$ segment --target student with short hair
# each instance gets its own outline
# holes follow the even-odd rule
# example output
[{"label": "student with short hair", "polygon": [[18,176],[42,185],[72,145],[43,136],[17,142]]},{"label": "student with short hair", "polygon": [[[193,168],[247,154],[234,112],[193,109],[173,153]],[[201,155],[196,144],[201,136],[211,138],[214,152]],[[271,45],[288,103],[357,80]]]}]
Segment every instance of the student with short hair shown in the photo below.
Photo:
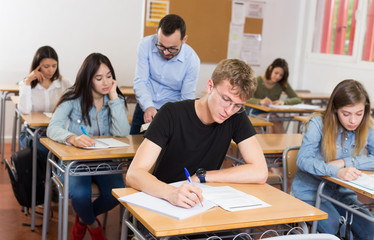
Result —
[{"label": "student with short hair", "polygon": [[[123,137],[129,134],[130,126],[126,114],[125,100],[118,87],[113,67],[111,63],[107,57],[99,53],[91,53],[84,61],[77,75],[75,84],[63,95],[58,103],[51,121],[47,130],[47,136],[55,141],[71,145],[82,148],[93,146],[96,142],[88,136],[119,136]],[[99,220],[95,217],[110,210],[116,206],[118,202],[112,195],[111,190],[114,188],[124,188],[124,183],[122,174],[116,174],[114,175],[80,176],[71,176],[69,183],[69,193],[73,209],[76,213],[75,222],[71,230],[71,240],[78,240],[83,239],[87,229],[93,239],[101,240],[106,239]],[[91,197],[91,185],[94,180],[100,191],[100,196],[92,202]],[[81,129],[82,125],[88,135],[84,134]]]},{"label": "student with short hair", "polygon": [[[277,58],[269,65],[264,75],[256,77],[258,83],[257,88],[252,97],[247,102],[252,104],[271,105],[269,104],[278,105],[292,105],[296,104],[301,103],[301,100],[288,82],[289,71],[288,64],[286,60],[281,58]],[[270,127],[268,132],[280,133],[285,132],[282,122],[278,121],[274,121],[274,126]],[[265,113],[262,110],[252,109],[252,114],[257,115]],[[283,91],[287,94],[287,99],[283,100],[280,99]]]},{"label": "student with short hair", "polygon": [[[326,110],[322,113],[315,114],[309,121],[297,158],[297,164],[298,168],[292,183],[291,194],[313,206],[315,205],[317,189],[322,179],[321,176],[328,176],[350,181],[358,178],[363,173],[359,170],[374,170],[374,138],[373,121],[371,116],[370,101],[369,97],[363,85],[359,82],[355,80],[344,80],[337,85],[333,91],[327,105]],[[328,219],[319,221],[317,231],[326,233],[335,234],[339,231],[339,216],[346,216],[346,211],[342,208],[326,200],[322,200],[320,209],[328,214]],[[327,182],[323,193],[348,205],[357,204],[361,204],[358,200],[355,192],[344,187],[336,185],[335,183]],[[354,215],[351,230],[357,238],[353,239],[373,239],[374,235],[374,223]],[[359,209],[364,213],[371,216],[370,212],[366,209]],[[346,231],[343,225],[342,232]]]},{"label": "student with short hair", "polygon": [[[227,59],[220,62],[207,82],[206,87],[207,94],[200,99],[183,101],[165,104],[157,114],[145,134],[145,138],[138,150],[128,170],[126,177],[127,185],[157,197],[164,199],[177,206],[189,208],[203,200],[201,189],[191,184],[184,184],[178,188],[166,184],[186,179],[184,167],[191,173],[193,182],[262,183],[266,182],[268,174],[267,165],[261,147],[255,137],[256,133],[244,110],[246,100],[251,97],[256,87],[256,82],[252,68],[242,61],[235,59]],[[246,164],[226,169],[220,169],[231,141],[236,142]],[[153,174],[149,172],[155,164]]]},{"label": "student with short hair", "polygon": [[200,64],[200,59],[192,48],[187,44],[186,25],[184,21],[180,16],[173,14],[168,14],[160,20],[157,30],[157,34],[145,37],[141,41],[138,47],[136,69],[134,83],[134,91],[138,102],[135,108],[133,116],[130,134],[140,134],[140,129],[142,124],[151,122],[160,108],[167,102],[174,102],[189,99],[194,99]]}]

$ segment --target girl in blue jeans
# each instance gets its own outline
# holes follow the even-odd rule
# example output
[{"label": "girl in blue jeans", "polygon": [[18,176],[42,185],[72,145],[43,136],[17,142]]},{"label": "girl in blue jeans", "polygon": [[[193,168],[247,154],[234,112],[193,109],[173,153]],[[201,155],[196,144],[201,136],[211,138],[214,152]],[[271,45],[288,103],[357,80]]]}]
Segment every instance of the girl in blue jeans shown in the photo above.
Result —
[{"label": "girl in blue jeans", "polygon": [[[298,170],[292,183],[291,192],[294,196],[312,205],[315,205],[317,189],[322,179],[321,176],[327,176],[336,177],[340,179],[350,181],[355,179],[362,175],[361,170],[374,170],[374,138],[373,121],[371,115],[369,96],[361,83],[354,80],[344,80],[336,86],[331,95],[325,111],[311,118],[308,124],[297,158],[297,164]],[[320,209],[328,213],[328,219],[318,222],[318,231],[333,234],[337,234],[339,230],[339,216],[346,217],[346,211],[340,207],[326,200],[322,200]],[[328,181],[324,189],[324,194],[348,205],[357,205],[361,204],[357,199],[357,194],[353,191]],[[374,233],[374,223],[354,215],[351,227],[351,239],[354,236],[361,240],[368,239],[373,239]],[[361,211],[368,215],[372,215],[367,209],[361,209]],[[344,236],[345,228],[343,224],[340,235]],[[346,221],[350,222],[350,218]]]},{"label": "girl in blue jeans", "polygon": [[[93,53],[88,56],[83,63],[77,75],[76,82],[61,98],[58,103],[51,121],[47,130],[47,136],[56,141],[82,148],[93,146],[96,142],[88,136],[123,136],[129,135],[130,126],[126,115],[125,100],[118,87],[113,68],[108,58],[100,53]],[[71,177],[69,184],[70,195],[72,206],[77,215],[71,231],[71,240],[79,240],[83,239],[87,229],[88,229],[92,239],[106,239],[100,223],[97,219],[96,216],[108,211],[117,205],[118,201],[112,196],[111,192],[112,188],[120,188],[124,187],[123,177],[120,173],[116,175],[88,176],[81,177],[79,176]],[[92,202],[91,195],[91,184],[93,180],[100,189],[100,196]],[[81,126],[83,126],[88,135],[82,133]]]}]

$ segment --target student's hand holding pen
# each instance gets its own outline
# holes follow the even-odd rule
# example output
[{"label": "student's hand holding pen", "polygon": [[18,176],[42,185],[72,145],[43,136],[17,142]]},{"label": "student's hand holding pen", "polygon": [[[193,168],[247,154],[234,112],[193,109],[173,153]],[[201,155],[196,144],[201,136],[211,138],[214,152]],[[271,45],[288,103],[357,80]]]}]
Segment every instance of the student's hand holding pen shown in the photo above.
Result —
[{"label": "student's hand holding pen", "polygon": [[66,141],[76,147],[82,148],[94,146],[96,143],[95,141],[86,135],[83,134],[79,136],[75,135],[74,135],[68,138]]},{"label": "student's hand holding pen", "polygon": [[201,189],[191,184],[185,183],[183,183],[179,188],[175,188],[171,193],[168,199],[167,200],[172,204],[180,207],[187,208],[187,209],[192,207],[196,205],[196,204],[200,204],[203,200],[202,191]]},{"label": "student's hand holding pen", "polygon": [[267,105],[272,104],[272,100],[270,98],[266,97],[264,97],[264,98],[260,100],[260,104],[263,105]]}]

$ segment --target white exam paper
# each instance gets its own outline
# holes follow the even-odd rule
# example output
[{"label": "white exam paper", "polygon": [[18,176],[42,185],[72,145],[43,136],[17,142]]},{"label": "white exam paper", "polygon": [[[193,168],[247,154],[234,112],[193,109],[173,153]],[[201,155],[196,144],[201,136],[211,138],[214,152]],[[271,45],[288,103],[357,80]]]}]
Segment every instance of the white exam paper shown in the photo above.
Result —
[{"label": "white exam paper", "polygon": [[229,186],[224,186],[220,187],[215,187],[211,188],[203,189],[203,193],[204,199],[210,200],[218,205],[224,209],[228,211],[236,211],[252,209],[271,206],[263,201],[253,196],[240,191],[233,188]]},{"label": "white exam paper", "polygon": [[[171,203],[167,201],[150,195],[143,192],[138,192],[133,194],[121,197],[117,200],[121,201],[136,205],[137,206],[163,214],[177,219],[184,219],[203,212],[217,205],[205,199],[202,203],[203,207],[199,204],[197,204],[193,207],[189,209],[184,208],[172,205]],[[182,180],[182,182],[178,182],[170,184],[176,187],[180,186],[183,182],[187,182]],[[196,186],[201,187],[200,184]],[[204,188],[206,190],[206,184]]]},{"label": "white exam paper", "polygon": [[119,141],[113,138],[102,138],[98,139],[94,139],[96,142],[95,146],[87,147],[84,149],[95,149],[106,148],[121,147],[125,147],[129,146],[129,144]]}]

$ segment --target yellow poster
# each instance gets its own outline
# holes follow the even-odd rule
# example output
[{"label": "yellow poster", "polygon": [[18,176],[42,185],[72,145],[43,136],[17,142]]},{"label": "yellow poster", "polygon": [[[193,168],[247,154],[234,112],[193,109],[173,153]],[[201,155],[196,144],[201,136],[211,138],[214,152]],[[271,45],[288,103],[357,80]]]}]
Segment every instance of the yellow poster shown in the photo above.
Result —
[{"label": "yellow poster", "polygon": [[146,27],[157,27],[159,22],[163,17],[169,13],[169,0],[147,0],[146,22]]}]

